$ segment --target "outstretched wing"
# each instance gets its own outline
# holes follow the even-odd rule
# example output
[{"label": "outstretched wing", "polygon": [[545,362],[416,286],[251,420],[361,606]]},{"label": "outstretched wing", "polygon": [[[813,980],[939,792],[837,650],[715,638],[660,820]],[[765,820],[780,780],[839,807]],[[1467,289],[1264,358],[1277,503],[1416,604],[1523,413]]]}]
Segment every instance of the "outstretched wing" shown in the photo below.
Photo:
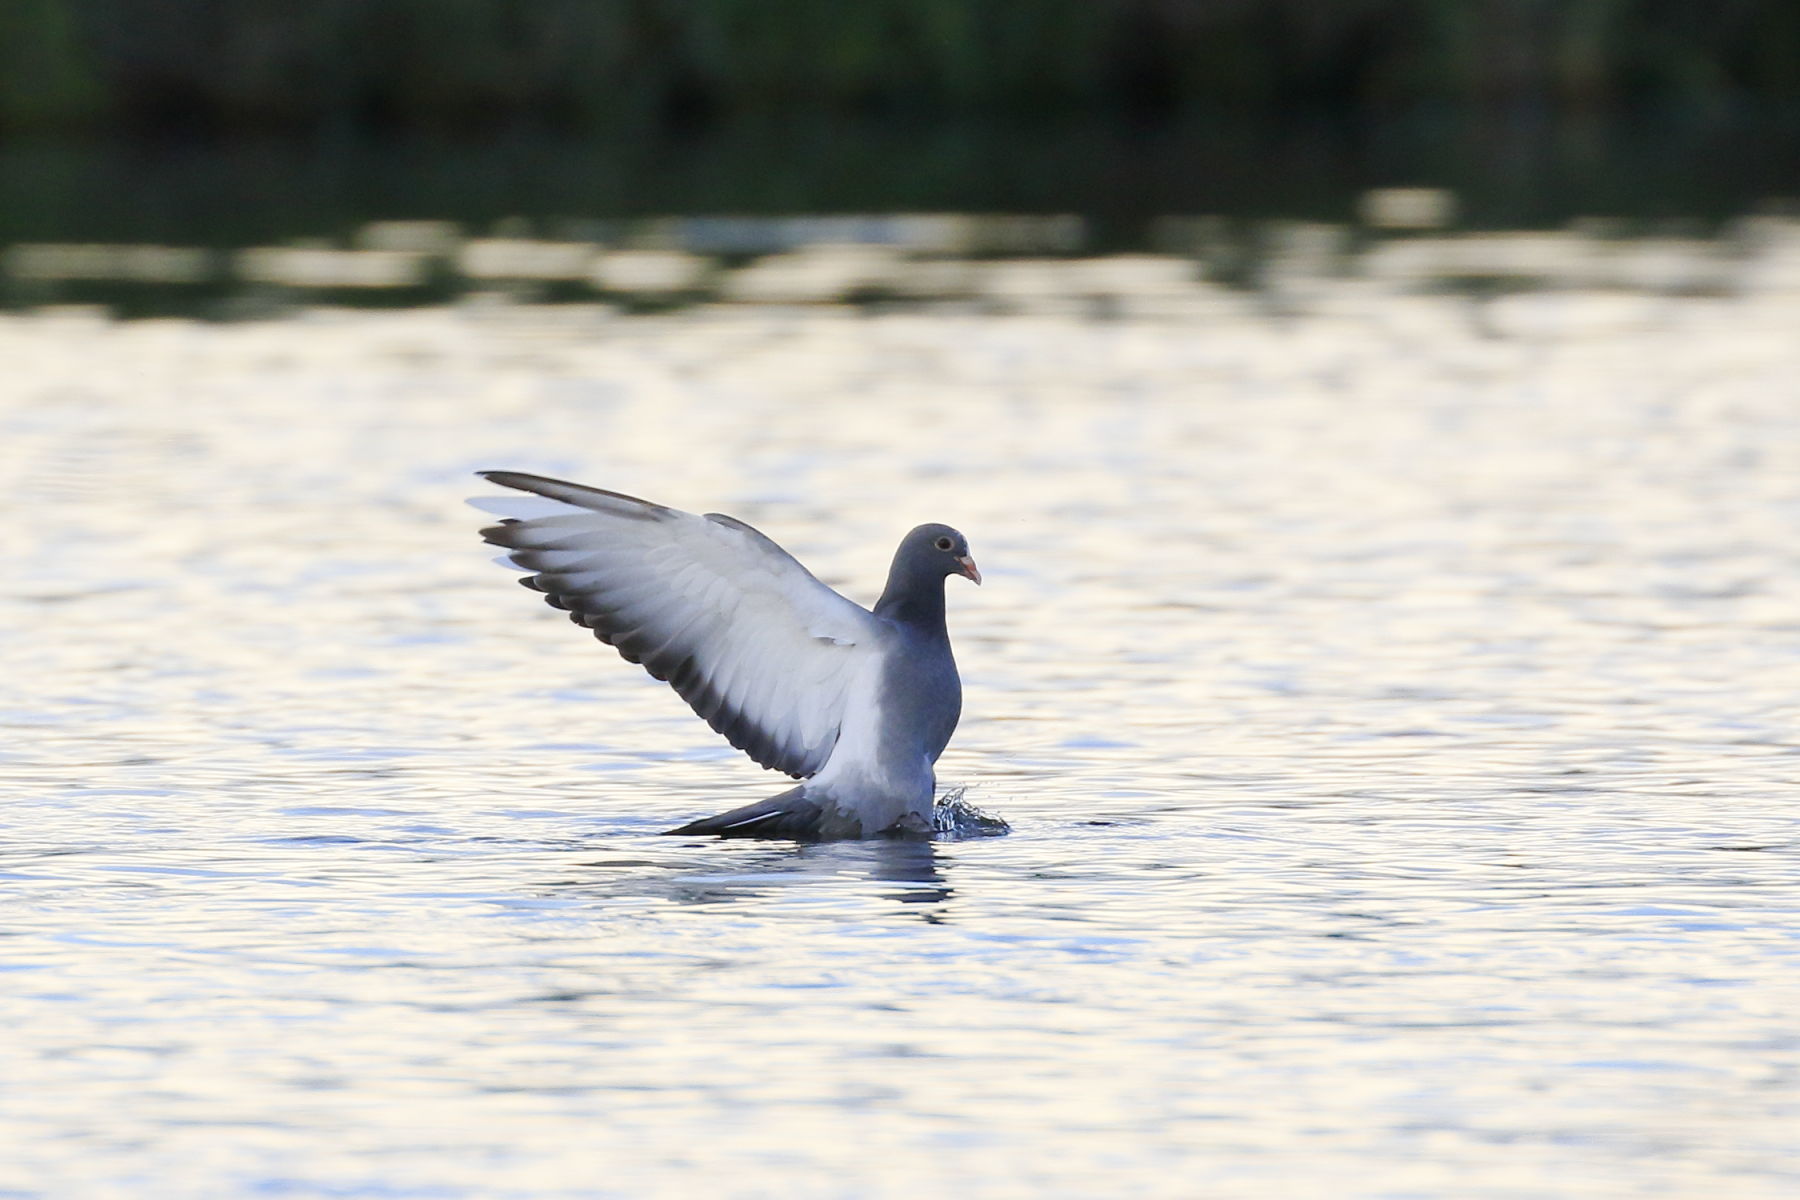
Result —
[{"label": "outstretched wing", "polygon": [[751,526],[718,513],[699,516],[604,490],[522,473],[482,472],[488,481],[534,495],[471,500],[472,505],[507,519],[481,531],[485,540],[506,549],[509,562],[533,574],[520,581],[658,679],[667,681],[711,727],[761,765],[803,778],[820,770],[835,745],[852,681],[877,652],[879,626],[870,613],[818,581],[797,560]]}]

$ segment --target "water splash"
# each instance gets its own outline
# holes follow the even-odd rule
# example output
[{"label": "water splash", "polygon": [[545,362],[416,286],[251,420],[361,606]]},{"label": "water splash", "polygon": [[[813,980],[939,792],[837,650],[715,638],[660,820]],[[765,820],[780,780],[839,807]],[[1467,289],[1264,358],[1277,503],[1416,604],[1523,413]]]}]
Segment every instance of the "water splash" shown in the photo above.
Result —
[{"label": "water splash", "polygon": [[945,840],[958,840],[1003,836],[1012,830],[1005,820],[984,811],[966,799],[967,787],[958,787],[949,790],[935,801],[933,815],[933,830],[936,837]]}]

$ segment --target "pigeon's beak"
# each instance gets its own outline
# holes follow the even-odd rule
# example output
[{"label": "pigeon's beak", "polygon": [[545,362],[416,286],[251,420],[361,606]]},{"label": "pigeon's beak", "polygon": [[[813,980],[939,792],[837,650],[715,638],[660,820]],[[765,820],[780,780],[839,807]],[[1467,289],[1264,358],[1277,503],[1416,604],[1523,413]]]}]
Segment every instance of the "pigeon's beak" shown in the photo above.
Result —
[{"label": "pigeon's beak", "polygon": [[956,558],[956,562],[960,569],[959,573],[970,579],[978,586],[982,583],[982,576],[971,556],[963,555]]}]

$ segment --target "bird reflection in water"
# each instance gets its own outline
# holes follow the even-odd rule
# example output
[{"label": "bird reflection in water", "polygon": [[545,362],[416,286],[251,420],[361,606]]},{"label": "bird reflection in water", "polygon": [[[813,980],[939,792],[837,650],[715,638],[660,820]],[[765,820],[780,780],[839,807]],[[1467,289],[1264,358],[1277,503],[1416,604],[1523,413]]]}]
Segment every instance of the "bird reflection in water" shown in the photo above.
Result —
[{"label": "bird reflection in water", "polygon": [[[946,905],[954,891],[945,881],[938,865],[935,847],[927,841],[889,841],[864,846],[870,865],[870,879],[902,885],[902,890],[882,892],[883,897],[911,905]],[[920,912],[922,919],[935,923],[942,921],[945,914],[940,910]]]},{"label": "bird reflection in water", "polygon": [[833,842],[813,844],[705,843],[705,860],[673,863],[666,858],[626,857],[583,861],[571,865],[578,873],[547,885],[564,898],[573,892],[602,897],[657,895],[682,905],[699,906],[741,903],[775,896],[784,889],[803,886],[864,891],[867,883],[887,885],[869,894],[897,902],[929,923],[941,923],[954,890],[944,878],[936,846],[930,841],[882,839],[858,842]]}]

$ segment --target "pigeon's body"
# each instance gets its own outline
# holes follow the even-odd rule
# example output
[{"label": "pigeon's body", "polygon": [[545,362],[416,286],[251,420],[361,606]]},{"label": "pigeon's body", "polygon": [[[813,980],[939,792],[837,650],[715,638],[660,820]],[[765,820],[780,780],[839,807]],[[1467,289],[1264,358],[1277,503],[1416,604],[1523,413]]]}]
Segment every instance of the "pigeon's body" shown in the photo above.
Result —
[{"label": "pigeon's body", "polygon": [[509,519],[482,532],[487,541],[507,548],[510,563],[533,574],[521,581],[659,679],[667,681],[713,728],[759,763],[804,780],[780,796],[681,827],[675,833],[812,839],[929,835],[935,786],[934,767],[960,716],[961,688],[945,625],[943,579],[954,572],[980,581],[961,534],[943,525],[919,526],[902,541],[881,600],[871,613],[826,587],[776,544],[739,520],[717,514],[698,516],[598,489],[511,472],[489,472],[486,479],[533,495],[478,500],[476,505]]}]

